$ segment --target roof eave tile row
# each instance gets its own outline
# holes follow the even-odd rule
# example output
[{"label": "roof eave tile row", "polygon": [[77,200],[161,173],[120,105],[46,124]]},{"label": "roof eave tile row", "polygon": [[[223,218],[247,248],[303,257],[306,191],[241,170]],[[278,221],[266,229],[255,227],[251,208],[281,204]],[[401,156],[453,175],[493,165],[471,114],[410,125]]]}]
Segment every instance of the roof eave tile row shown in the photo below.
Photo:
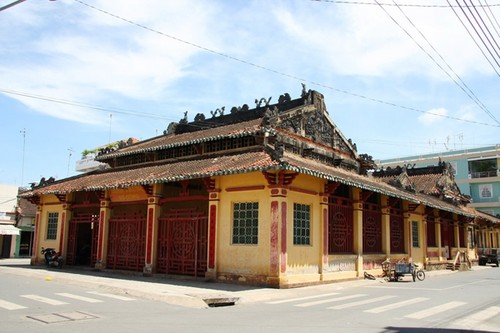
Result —
[{"label": "roof eave tile row", "polygon": [[166,149],[218,140],[226,138],[235,138],[255,135],[259,133],[268,132],[274,133],[273,129],[266,128],[261,125],[263,119],[259,118],[251,121],[230,125],[174,135],[166,135],[158,137],[132,145],[104,155],[98,156],[96,160],[101,161],[124,156],[140,153],[146,153]]}]

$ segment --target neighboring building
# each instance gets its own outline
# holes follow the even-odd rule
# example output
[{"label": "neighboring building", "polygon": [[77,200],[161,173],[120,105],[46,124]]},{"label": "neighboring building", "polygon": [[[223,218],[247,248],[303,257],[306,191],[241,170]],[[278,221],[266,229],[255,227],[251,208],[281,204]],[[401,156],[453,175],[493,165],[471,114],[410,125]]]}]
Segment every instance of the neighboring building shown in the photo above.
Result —
[{"label": "neighboring building", "polygon": [[458,150],[432,154],[409,156],[377,161],[378,166],[384,168],[408,165],[414,165],[418,167],[433,165],[437,165],[441,161],[445,161],[450,163],[455,171],[455,180],[461,191],[465,195],[470,196],[472,200],[469,206],[476,208],[487,214],[500,217],[500,144],[497,145],[465,150]]},{"label": "neighboring building", "polygon": [[[16,214],[17,227],[20,231],[19,237],[18,235],[15,243],[16,245],[14,255],[16,257],[32,257],[32,250],[34,230],[35,223],[36,209],[37,209],[36,205],[23,198],[18,199]],[[19,188],[20,193],[24,192],[26,189]]]},{"label": "neighboring building", "polygon": [[430,180],[440,192],[420,193],[414,180],[403,176],[392,182],[366,174],[374,166],[370,156],[357,154],[356,146],[341,133],[326,111],[323,94],[304,90],[300,98],[292,100],[288,94],[281,95],[277,104],[268,105],[269,100],[256,100],[256,108],[234,107],[226,115],[223,108],[211,112],[211,119],[197,113],[193,122],[188,122],[186,113],[179,123],[171,123],[164,135],[109,151],[102,151],[95,159],[111,167],[56,181],[46,181],[19,196],[37,205],[32,264],[43,264],[40,247],[53,247],[62,251],[69,265],[85,265],[100,269],[132,270],[150,274],[169,274],[199,276],[214,280],[282,287],[319,283],[363,277],[364,272],[379,273],[384,260],[411,260],[431,269],[442,268],[453,258],[475,259],[477,254],[474,235],[482,235],[487,246],[499,248],[500,220],[464,207],[466,200],[449,180],[439,177]]},{"label": "neighboring building", "polygon": [[82,158],[76,161],[75,171],[85,173],[101,169],[101,170],[109,167],[108,165],[95,160],[95,158],[100,151],[109,151],[124,147],[136,143],[140,140],[133,138],[128,139],[114,142],[107,145],[101,146],[96,148],[92,150],[86,150],[82,152]]},{"label": "neighboring building", "polygon": [[18,187],[15,185],[0,184],[0,254],[0,258],[9,258],[15,255],[16,236],[20,234],[19,230],[16,226],[16,211]]}]

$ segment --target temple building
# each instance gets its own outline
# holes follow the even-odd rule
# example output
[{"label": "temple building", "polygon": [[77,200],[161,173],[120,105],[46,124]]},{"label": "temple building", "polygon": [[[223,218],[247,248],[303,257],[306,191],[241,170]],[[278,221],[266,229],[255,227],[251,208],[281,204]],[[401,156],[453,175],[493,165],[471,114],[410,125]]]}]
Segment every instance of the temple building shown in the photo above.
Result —
[{"label": "temple building", "polygon": [[448,263],[473,265],[477,260],[477,243],[481,241],[491,247],[499,247],[500,220],[467,207],[468,198],[461,195],[445,165],[439,169],[422,171],[404,169],[376,171],[371,156],[358,153],[355,144],[344,136],[328,114],[323,95],[315,91],[303,89],[301,96],[294,100],[287,94],[281,95],[275,105],[265,99],[255,100],[255,106],[232,107],[228,113],[224,107],[211,112],[210,118],[198,113],[192,122],[187,120],[187,112],[178,123],[171,123],[162,135],[144,141],[124,143],[113,149],[102,149],[95,160],[110,166],[67,179],[44,181],[21,195],[37,205],[32,264],[43,264],[40,247],[53,247],[62,251],[68,265],[83,265],[104,270],[124,270],[141,272],[146,275],[186,275],[212,280],[261,285],[281,288],[359,278],[366,272],[380,274],[382,262],[388,258],[394,262],[401,260],[413,261],[428,269],[446,269]]}]

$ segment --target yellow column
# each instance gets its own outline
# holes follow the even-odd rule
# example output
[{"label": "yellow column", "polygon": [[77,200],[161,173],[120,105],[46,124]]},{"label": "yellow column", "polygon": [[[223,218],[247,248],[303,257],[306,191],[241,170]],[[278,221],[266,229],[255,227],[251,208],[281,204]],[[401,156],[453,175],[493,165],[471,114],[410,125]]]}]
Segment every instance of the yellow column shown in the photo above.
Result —
[{"label": "yellow column", "polygon": [[42,204],[39,203],[37,206],[35,218],[35,222],[34,235],[32,247],[32,255],[30,263],[32,265],[36,265],[41,259],[39,259],[41,255],[40,253],[41,249],[40,247],[41,231],[41,226],[42,208]]},{"label": "yellow column", "polygon": [[63,203],[63,207],[61,219],[60,242],[58,251],[62,252],[63,257],[67,251],[68,238],[69,232],[69,221],[70,221],[72,217],[72,213],[70,205],[69,195],[67,195]]},{"label": "yellow column", "polygon": [[218,230],[217,230],[219,211],[220,213],[219,204],[220,199],[219,197],[220,189],[216,188],[216,179],[207,180],[207,187],[209,194],[209,202],[208,241],[208,254],[207,271],[204,277],[209,280],[217,280],[217,250]]},{"label": "yellow column", "polygon": [[353,205],[353,222],[354,244],[354,253],[358,255],[358,258],[356,264],[356,269],[358,276],[364,276],[363,253],[363,204],[360,197],[361,193],[361,189],[356,188],[352,187]]},{"label": "yellow column", "polygon": [[147,217],[146,234],[146,248],[145,265],[143,269],[143,275],[150,276],[154,273],[156,261],[157,253],[158,225],[158,220],[160,213],[161,184],[154,184],[152,190],[154,191],[148,197]]},{"label": "yellow column", "polygon": [[271,215],[270,232],[270,268],[268,282],[270,286],[279,286],[281,282],[281,276],[286,273],[287,267],[287,198],[288,191],[285,187],[275,186],[270,186],[271,208],[270,217]]},{"label": "yellow column", "polygon": [[406,254],[408,254],[409,258],[413,257],[412,256],[412,236],[411,223],[410,218],[411,214],[409,210],[409,204],[407,201],[403,201],[403,222],[404,244],[404,250]]},{"label": "yellow column", "polygon": [[328,266],[329,262],[329,254],[328,250],[329,246],[328,239],[328,232],[329,208],[328,204],[329,202],[329,198],[328,193],[320,193],[320,212],[321,210],[320,224],[322,239],[322,244],[320,252],[321,257],[320,266],[320,271],[322,281],[323,279],[323,275],[325,270]]},{"label": "yellow column", "polygon": [[100,204],[99,229],[98,239],[97,254],[97,260],[95,266],[96,269],[101,270],[106,268],[106,260],[108,244],[109,221],[111,213],[110,200],[108,191],[105,191],[104,198],[101,199]]},{"label": "yellow column", "polygon": [[391,253],[390,250],[390,243],[391,241],[390,237],[391,233],[390,232],[390,208],[388,204],[388,197],[384,195],[381,195],[381,208],[382,214],[381,218],[382,230],[382,252],[389,258]]},{"label": "yellow column", "polygon": [[441,222],[442,222],[441,218],[437,217],[436,216],[437,211],[435,209],[435,218],[436,224],[435,222],[436,231],[437,245],[438,249],[438,253],[439,261],[445,260],[448,258],[444,258],[442,254],[442,250],[441,233]]}]

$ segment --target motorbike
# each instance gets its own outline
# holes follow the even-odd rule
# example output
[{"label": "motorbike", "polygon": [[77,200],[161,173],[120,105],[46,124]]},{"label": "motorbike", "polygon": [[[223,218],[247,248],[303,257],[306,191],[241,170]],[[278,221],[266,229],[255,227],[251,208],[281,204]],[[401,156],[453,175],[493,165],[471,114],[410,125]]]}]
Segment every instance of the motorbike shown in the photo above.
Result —
[{"label": "motorbike", "polygon": [[45,262],[47,267],[55,267],[62,268],[63,264],[63,258],[60,252],[58,252],[53,248],[43,248],[43,246],[41,252],[43,256],[44,254]]}]

